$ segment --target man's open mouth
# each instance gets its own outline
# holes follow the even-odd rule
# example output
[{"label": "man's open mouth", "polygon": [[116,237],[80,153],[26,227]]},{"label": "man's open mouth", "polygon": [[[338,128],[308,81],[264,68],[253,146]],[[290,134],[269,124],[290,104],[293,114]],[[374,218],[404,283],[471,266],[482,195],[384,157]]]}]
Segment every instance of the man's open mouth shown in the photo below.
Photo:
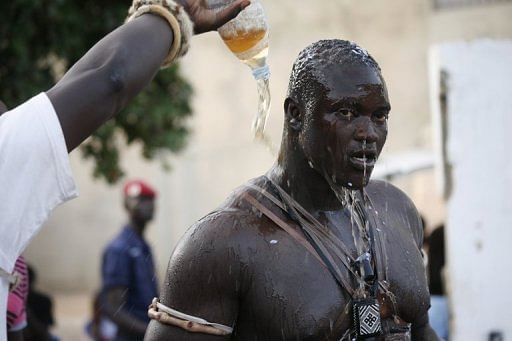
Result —
[{"label": "man's open mouth", "polygon": [[377,159],[377,154],[375,150],[361,150],[351,154],[349,159],[351,164],[357,169],[362,170],[366,169],[364,167],[369,168],[374,166]]}]

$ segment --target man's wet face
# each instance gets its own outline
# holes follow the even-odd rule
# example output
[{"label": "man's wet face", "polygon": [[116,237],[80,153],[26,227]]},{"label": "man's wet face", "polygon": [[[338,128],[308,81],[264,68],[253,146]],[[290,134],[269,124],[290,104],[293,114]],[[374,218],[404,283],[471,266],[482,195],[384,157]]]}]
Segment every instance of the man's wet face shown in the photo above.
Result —
[{"label": "man's wet face", "polygon": [[304,121],[304,129],[300,140],[307,157],[317,171],[321,172],[329,183],[355,189],[364,187],[368,182],[376,160],[384,145],[387,134],[387,119],[390,108],[386,87],[380,73],[372,67],[362,65],[358,66],[327,66],[320,74],[318,78],[322,85],[317,104],[307,116]]}]

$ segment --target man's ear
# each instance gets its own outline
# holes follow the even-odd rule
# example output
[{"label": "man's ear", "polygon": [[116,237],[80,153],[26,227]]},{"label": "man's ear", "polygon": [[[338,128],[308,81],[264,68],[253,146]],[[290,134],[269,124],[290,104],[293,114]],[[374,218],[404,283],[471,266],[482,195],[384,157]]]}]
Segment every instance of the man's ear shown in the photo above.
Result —
[{"label": "man's ear", "polygon": [[299,106],[294,100],[288,97],[284,103],[285,119],[285,123],[294,131],[298,132],[302,129],[303,119],[303,115]]}]

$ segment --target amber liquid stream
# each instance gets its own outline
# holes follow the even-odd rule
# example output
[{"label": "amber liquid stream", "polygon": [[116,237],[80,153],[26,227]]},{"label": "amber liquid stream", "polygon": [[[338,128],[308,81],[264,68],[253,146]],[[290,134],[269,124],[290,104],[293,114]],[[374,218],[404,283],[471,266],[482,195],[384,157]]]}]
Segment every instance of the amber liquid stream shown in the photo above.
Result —
[{"label": "amber liquid stream", "polygon": [[[242,61],[253,69],[257,69],[266,65],[266,59],[268,52],[268,45],[263,46],[251,56],[244,60],[244,54],[252,48],[256,47],[259,42],[266,37],[266,30],[253,30],[251,31],[238,31],[233,35],[226,35],[222,37],[223,41],[231,51],[239,57]],[[253,123],[253,131],[255,139],[262,141],[269,149],[272,153],[276,154],[276,149],[269,136],[264,133],[265,126],[270,110],[270,97],[269,80],[268,75],[265,77],[256,77],[258,94],[258,111]]]}]

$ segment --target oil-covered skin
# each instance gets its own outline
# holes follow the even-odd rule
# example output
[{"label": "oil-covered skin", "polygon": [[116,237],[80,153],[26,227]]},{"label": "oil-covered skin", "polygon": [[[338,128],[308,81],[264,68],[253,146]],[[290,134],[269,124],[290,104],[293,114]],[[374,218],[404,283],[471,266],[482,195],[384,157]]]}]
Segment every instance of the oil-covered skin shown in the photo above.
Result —
[{"label": "oil-covered skin", "polygon": [[[349,307],[349,295],[336,282],[329,271],[301,245],[244,199],[244,194],[249,193],[282,219],[293,226],[297,226],[289,216],[249,186],[241,186],[215,211],[202,219],[187,231],[171,257],[161,297],[162,303],[182,312],[235,328],[233,334],[223,337],[189,333],[177,328],[152,321],[146,334],[146,340],[338,340],[351,328],[351,318],[343,314]],[[251,182],[277,195],[268,179],[278,184],[322,223],[338,235],[349,248],[353,256],[357,256],[349,210],[340,203],[333,191],[341,186],[366,191],[373,202],[368,214],[374,217],[380,234],[384,235],[385,260],[391,292],[395,294],[399,317],[412,325],[412,340],[438,340],[428,323],[429,296],[421,253],[422,229],[416,208],[404,193],[387,183],[368,180],[373,169],[372,158],[376,158],[382,149],[387,135],[387,116],[390,108],[386,87],[378,69],[367,64],[334,65],[330,63],[315,71],[319,84],[318,90],[306,92],[316,96],[314,104],[305,104],[290,94],[285,103],[285,125],[279,160],[266,175]],[[381,319],[391,319],[392,307],[389,300],[381,300]]]}]

